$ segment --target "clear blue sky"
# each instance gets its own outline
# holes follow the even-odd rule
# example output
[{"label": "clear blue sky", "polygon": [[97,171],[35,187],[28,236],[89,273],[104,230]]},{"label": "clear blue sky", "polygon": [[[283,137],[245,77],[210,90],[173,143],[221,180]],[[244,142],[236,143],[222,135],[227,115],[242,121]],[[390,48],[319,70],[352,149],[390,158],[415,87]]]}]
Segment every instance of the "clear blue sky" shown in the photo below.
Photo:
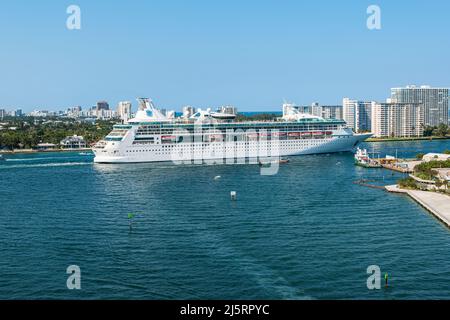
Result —
[{"label": "clear blue sky", "polygon": [[[56,1],[2,0],[0,6],[0,108],[22,107],[26,112],[36,108],[55,110],[77,105],[88,107],[103,99],[115,106],[119,100],[134,100],[139,96],[150,96],[161,107],[179,109],[186,104],[200,107],[233,104],[241,110],[277,110],[284,99],[301,104],[309,104],[316,101],[326,104],[339,104],[344,96],[363,99],[385,100],[389,95],[391,87],[416,83],[450,87],[450,36],[449,1],[355,0],[263,1],[238,0],[172,1],[110,1],[90,0]],[[369,4],[378,4],[382,11],[382,30],[372,32],[366,28],[366,10]],[[81,6],[82,29],[77,31],[66,30],[66,9],[71,3]]]}]

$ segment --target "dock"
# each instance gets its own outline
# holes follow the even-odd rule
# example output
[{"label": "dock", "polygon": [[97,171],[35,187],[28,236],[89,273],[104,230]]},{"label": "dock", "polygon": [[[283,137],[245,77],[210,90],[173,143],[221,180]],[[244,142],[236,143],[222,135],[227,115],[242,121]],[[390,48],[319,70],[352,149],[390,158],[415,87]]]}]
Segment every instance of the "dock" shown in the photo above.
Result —
[{"label": "dock", "polygon": [[386,186],[386,190],[390,192],[400,193],[407,194],[418,203],[427,210],[448,227],[450,228],[450,196],[447,195],[429,191],[409,190],[401,189],[396,185],[391,186]]},{"label": "dock", "polygon": [[411,173],[414,171],[408,166],[404,166],[404,167],[393,164],[382,164],[382,167],[389,170],[404,173]]},{"label": "dock", "polygon": [[371,158],[369,155],[371,154],[365,149],[358,148],[354,156],[355,160],[355,164],[363,167],[370,168],[383,168],[394,171],[402,173],[413,173],[416,165],[422,163],[422,161],[414,159],[399,159],[398,157],[386,156],[386,158]]},{"label": "dock", "polygon": [[415,160],[407,159],[406,160],[394,161],[382,161],[381,163],[382,167],[386,169],[403,173],[413,173],[414,171],[415,166],[416,166],[422,163],[423,162],[419,160]]}]

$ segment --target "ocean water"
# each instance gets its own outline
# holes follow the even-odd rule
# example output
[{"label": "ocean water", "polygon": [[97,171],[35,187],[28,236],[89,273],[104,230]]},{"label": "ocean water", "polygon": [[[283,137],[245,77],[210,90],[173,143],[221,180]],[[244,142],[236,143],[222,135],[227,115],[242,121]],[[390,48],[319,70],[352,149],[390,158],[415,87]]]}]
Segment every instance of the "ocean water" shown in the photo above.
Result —
[{"label": "ocean water", "polygon": [[[254,165],[179,166],[169,163],[119,165],[92,164],[93,157],[74,153],[48,153],[32,155],[7,155],[0,165],[0,299],[450,299],[450,231],[420,206],[406,196],[393,194],[352,184],[356,179],[367,178],[381,185],[395,182],[402,175],[381,169],[370,170],[354,166],[351,153],[294,157],[273,176],[261,176],[259,167]],[[366,146],[371,150],[387,154],[411,157],[420,152],[450,150],[450,141],[373,143]],[[367,267],[371,265],[377,265],[390,275],[390,287],[372,291],[367,289]],[[66,268],[70,265],[78,265],[81,270],[81,290],[68,290]],[[237,191],[237,201],[230,201],[230,191]],[[131,231],[128,217],[130,213],[135,215]]]}]

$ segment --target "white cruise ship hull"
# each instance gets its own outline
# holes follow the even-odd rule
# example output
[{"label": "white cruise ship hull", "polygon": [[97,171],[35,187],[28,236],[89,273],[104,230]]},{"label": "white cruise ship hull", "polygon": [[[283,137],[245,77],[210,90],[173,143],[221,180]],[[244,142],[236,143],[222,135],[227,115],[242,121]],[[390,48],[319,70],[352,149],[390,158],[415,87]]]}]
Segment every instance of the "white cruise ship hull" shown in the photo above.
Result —
[{"label": "white cruise ship hull", "polygon": [[371,134],[355,134],[351,135],[344,135],[323,139],[275,140],[247,142],[241,141],[235,142],[189,143],[183,143],[175,145],[165,145],[161,144],[149,145],[135,145],[131,143],[127,143],[127,139],[122,143],[101,149],[94,149],[95,156],[94,163],[134,163],[157,162],[165,162],[170,161],[179,163],[182,162],[187,163],[191,162],[198,163],[207,162],[213,160],[220,160],[215,162],[232,163],[244,159],[260,159],[270,157],[279,157],[329,153],[348,152],[353,150],[358,144],[371,136]]}]

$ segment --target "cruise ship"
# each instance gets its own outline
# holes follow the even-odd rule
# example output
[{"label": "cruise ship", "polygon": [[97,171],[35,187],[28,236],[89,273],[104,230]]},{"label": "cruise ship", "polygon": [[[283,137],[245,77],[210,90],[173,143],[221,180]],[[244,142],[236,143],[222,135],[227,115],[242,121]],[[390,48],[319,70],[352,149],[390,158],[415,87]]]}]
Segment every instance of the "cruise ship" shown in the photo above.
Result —
[{"label": "cruise ship", "polygon": [[195,113],[187,117],[168,117],[155,107],[152,101],[146,98],[139,98],[139,108],[134,118],[123,124],[114,125],[113,130],[92,148],[95,154],[94,163],[131,163],[172,161],[178,163],[234,163],[251,162],[256,163],[261,160],[289,156],[353,151],[359,143],[369,138],[372,134],[355,134],[343,120],[323,118],[309,114],[300,113],[294,106],[287,104],[283,105],[283,115],[278,119],[271,121],[236,121],[236,115],[200,109]]}]

